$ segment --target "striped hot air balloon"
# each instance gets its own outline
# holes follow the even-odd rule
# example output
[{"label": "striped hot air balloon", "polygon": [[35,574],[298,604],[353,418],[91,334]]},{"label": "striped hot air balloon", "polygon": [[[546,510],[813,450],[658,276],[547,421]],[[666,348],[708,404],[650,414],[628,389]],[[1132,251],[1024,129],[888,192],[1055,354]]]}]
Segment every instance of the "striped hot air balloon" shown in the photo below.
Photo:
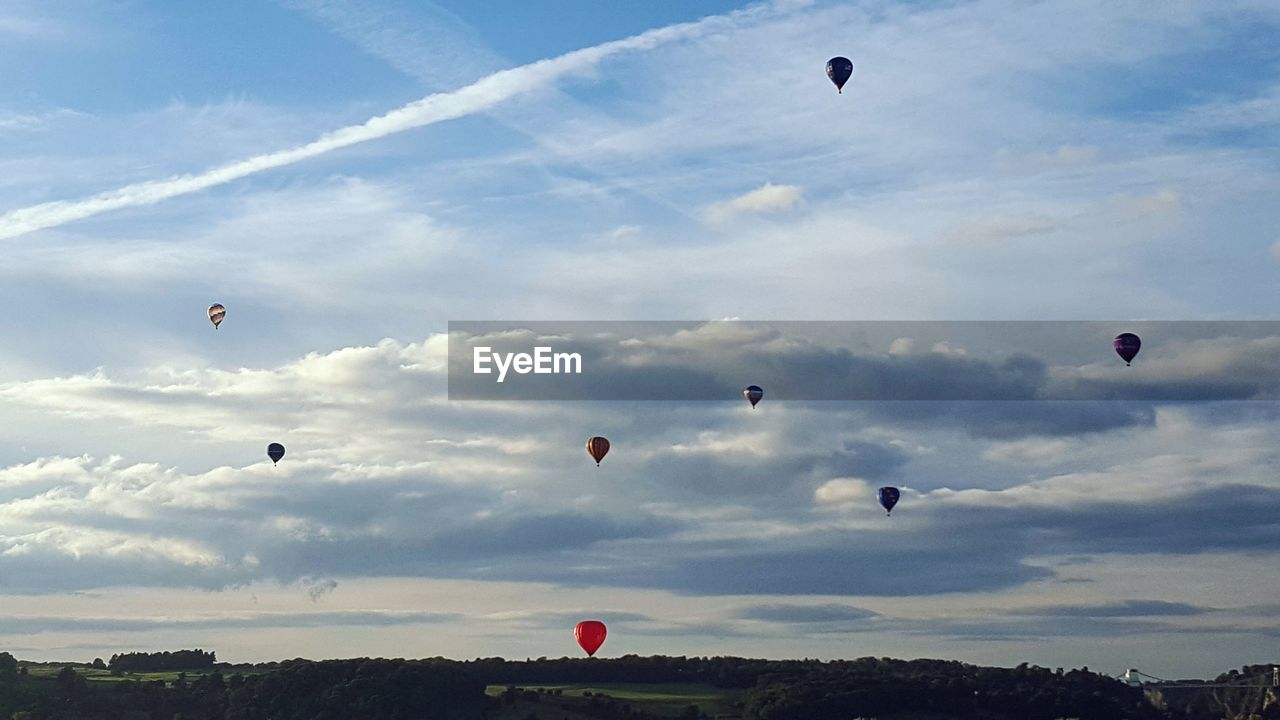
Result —
[{"label": "striped hot air balloon", "polygon": [[600,436],[596,436],[589,439],[586,444],[587,451],[596,462],[598,466],[610,449],[610,442],[605,438]]},{"label": "striped hot air balloon", "polygon": [[208,313],[209,318],[214,325],[216,330],[226,314],[226,308],[221,304],[215,304],[209,306]]}]

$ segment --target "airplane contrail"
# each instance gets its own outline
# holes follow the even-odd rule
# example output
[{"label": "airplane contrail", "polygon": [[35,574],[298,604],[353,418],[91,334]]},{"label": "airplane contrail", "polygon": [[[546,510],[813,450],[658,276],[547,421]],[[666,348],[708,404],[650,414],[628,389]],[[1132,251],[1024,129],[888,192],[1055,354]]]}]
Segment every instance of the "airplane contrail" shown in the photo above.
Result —
[{"label": "airplane contrail", "polygon": [[451,92],[435,93],[359,124],[337,129],[310,143],[233,162],[199,173],[137,183],[77,200],[48,202],[0,213],[0,239],[6,239],[92,217],[113,210],[150,204],[224,184],[256,173],[296,163],[338,149],[412,129],[454,119],[488,109],[512,97],[542,87],[567,74],[590,68],[608,57],[627,51],[644,50],[677,40],[695,38],[741,18],[782,9],[785,3],[774,6],[759,6],[727,14],[651,30],[632,37],[566,53],[559,56],[491,74],[470,85]]}]

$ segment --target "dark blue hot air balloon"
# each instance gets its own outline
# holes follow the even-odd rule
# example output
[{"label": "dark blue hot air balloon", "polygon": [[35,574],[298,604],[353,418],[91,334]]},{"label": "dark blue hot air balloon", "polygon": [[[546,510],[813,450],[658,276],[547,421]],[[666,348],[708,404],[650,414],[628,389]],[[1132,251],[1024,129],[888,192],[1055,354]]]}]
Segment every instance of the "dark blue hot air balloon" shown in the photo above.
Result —
[{"label": "dark blue hot air balloon", "polygon": [[826,71],[830,79],[836,86],[839,93],[842,93],[842,88],[850,78],[853,72],[854,68],[852,61],[844,57],[838,56],[830,59],[826,66]]},{"label": "dark blue hot air balloon", "polygon": [[284,456],[285,452],[284,446],[278,443],[270,443],[267,447],[267,452],[268,456],[273,462],[274,465]]},{"label": "dark blue hot air balloon", "polygon": [[879,502],[886,511],[887,515],[891,514],[891,510],[897,503],[900,497],[900,493],[897,488],[887,486],[878,489],[877,494]]},{"label": "dark blue hot air balloon", "polygon": [[1129,366],[1131,362],[1138,353],[1141,347],[1141,339],[1135,334],[1126,332],[1115,337],[1113,341],[1113,346],[1117,354],[1126,362],[1126,366]]},{"label": "dark blue hot air balloon", "polygon": [[754,409],[757,403],[762,399],[764,392],[761,387],[754,385],[749,385],[744,391],[744,395]]}]

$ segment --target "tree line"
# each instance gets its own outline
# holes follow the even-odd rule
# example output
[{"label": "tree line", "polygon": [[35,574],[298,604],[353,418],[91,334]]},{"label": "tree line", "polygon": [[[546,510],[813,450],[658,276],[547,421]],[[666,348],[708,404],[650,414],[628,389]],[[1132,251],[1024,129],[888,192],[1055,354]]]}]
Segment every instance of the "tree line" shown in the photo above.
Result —
[{"label": "tree line", "polygon": [[[737,691],[742,720],[816,720],[884,717],[904,713],[964,720],[1280,720],[1280,704],[1273,689],[1242,690],[1235,695],[1214,691],[1199,699],[1182,697],[1176,703],[1082,668],[1063,673],[1025,664],[1012,668],[982,667],[954,661],[875,658],[836,661],[798,660],[779,661],[726,657],[625,656],[613,659],[546,659],[515,661],[492,657],[463,662],[439,658],[420,660],[355,659],[318,662],[300,659],[236,668],[214,661],[214,653],[197,650],[171,653],[129,653],[113,656],[109,666],[182,671],[174,681],[129,679],[90,683],[76,667],[66,666],[55,676],[24,674],[25,667],[8,653],[0,653],[0,720],[472,720],[498,715],[504,703],[537,695],[511,690],[499,697],[487,697],[486,686],[634,683],[699,683]],[[641,718],[641,709],[603,696],[584,703],[593,718]],[[558,720],[556,696],[548,694],[541,703],[546,720]],[[1271,666],[1244,667],[1245,675],[1259,676]],[[198,663],[178,668],[178,657]],[[684,716],[698,717],[697,707]],[[1223,678],[1242,677],[1234,671]]]},{"label": "tree line", "polygon": [[156,672],[194,670],[213,668],[216,662],[216,652],[206,652],[200,649],[189,650],[154,652],[133,652],[112,655],[106,666],[110,671],[127,672]]}]

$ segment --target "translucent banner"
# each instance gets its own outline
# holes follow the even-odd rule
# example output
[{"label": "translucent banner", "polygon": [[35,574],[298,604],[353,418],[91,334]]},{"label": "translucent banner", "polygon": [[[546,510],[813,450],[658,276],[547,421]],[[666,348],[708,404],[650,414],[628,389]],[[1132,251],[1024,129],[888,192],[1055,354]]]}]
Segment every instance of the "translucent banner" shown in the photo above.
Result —
[{"label": "translucent banner", "polygon": [[1280,321],[748,321],[450,321],[448,387],[450,400],[720,401],[756,399],[766,404],[776,401],[968,401],[1121,400],[1180,401],[1272,400],[1280,391]]}]

